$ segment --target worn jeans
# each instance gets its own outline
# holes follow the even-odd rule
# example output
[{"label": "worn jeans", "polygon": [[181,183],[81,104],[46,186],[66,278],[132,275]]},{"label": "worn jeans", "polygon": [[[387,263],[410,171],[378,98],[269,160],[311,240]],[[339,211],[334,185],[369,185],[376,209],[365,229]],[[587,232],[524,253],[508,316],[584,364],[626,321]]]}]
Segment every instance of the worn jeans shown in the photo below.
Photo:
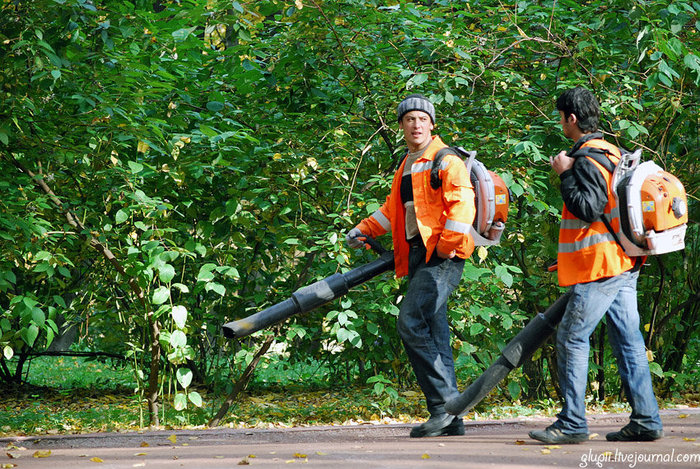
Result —
[{"label": "worn jeans", "polygon": [[554,426],[566,433],[587,433],[585,394],[588,374],[589,352],[589,339],[599,322],[606,313],[607,334],[614,354],[625,393],[632,409],[630,420],[636,430],[661,430],[662,426],[659,415],[657,402],[654,395],[644,341],[640,329],[640,320],[637,307],[637,294],[636,289],[638,273],[629,271],[603,280],[574,285],[564,316],[557,330],[557,356],[560,388],[564,398],[564,405]]},{"label": "worn jeans", "polygon": [[400,305],[397,328],[420,387],[425,396],[428,410],[431,415],[445,414],[444,403],[458,394],[450,338],[450,333],[446,313],[448,297],[460,282],[464,264],[464,259],[441,259],[434,253],[429,262],[425,261],[426,249],[421,242],[411,245],[409,253],[409,281],[406,293]]}]

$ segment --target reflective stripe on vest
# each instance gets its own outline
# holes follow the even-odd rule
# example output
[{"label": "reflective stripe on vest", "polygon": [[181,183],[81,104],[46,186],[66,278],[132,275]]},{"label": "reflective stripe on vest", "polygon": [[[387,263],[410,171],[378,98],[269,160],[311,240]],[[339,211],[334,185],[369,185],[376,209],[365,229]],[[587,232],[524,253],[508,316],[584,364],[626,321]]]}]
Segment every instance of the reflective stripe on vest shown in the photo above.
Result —
[{"label": "reflective stripe on vest", "polygon": [[445,225],[445,229],[451,231],[465,234],[469,233],[472,225],[448,219],[447,218]]},{"label": "reflective stripe on vest", "polygon": [[391,223],[389,219],[379,210],[377,210],[370,216],[372,217],[387,231],[391,231]]}]

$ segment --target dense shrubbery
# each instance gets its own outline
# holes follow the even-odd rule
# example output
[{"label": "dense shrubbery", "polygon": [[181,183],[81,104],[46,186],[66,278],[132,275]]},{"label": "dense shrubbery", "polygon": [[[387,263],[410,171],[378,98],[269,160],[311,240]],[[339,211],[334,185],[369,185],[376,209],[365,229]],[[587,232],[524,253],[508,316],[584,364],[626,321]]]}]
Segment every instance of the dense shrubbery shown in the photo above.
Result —
[{"label": "dense shrubbery", "polygon": [[[402,288],[389,274],[357,289],[343,299],[241,343],[224,341],[219,326],[281,300],[301,286],[371,259],[371,253],[349,252],[341,234],[381,204],[401,149],[394,111],[396,102],[410,90],[430,95],[438,110],[437,134],[478,152],[479,158],[509,183],[514,199],[503,245],[479,250],[470,261],[450,307],[459,372],[465,382],[481,371],[526,321],[556,298],[560,290],[545,267],[555,255],[560,197],[546,156],[569,146],[557,128],[553,102],[562,89],[584,84],[599,96],[604,113],[603,132],[624,147],[644,147],[645,155],[679,175],[691,197],[691,219],[697,220],[698,176],[698,3],[684,1],[575,3],[503,2],[401,1],[217,1],[4,0],[1,4],[0,149],[2,199],[0,215],[1,377],[3,384],[19,382],[27,355],[45,350],[66,324],[77,328],[82,349],[122,354],[132,363],[139,388],[156,423],[160,392],[167,387],[180,389],[173,405],[179,409],[200,404],[201,395],[190,391],[192,381],[224,391],[253,357],[259,337],[273,334],[283,361],[324,363],[329,383],[370,380],[369,386],[412,379],[393,325]],[[698,225],[689,226],[687,251],[650,260],[640,285],[640,307],[659,386],[671,393],[697,383],[699,303]],[[548,373],[555,357],[547,346],[507,384],[509,397],[556,395]],[[598,390],[619,391],[610,353],[593,353]]]}]

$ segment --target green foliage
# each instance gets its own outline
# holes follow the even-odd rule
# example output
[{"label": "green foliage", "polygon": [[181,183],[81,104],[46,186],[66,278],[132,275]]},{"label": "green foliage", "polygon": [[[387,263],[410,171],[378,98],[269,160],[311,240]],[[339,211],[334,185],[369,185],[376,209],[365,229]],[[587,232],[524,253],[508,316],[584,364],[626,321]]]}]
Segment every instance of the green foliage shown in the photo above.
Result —
[{"label": "green foliage", "polygon": [[[341,234],[376,209],[388,192],[390,177],[402,150],[394,113],[396,102],[409,91],[427,94],[438,107],[437,131],[444,139],[478,151],[478,158],[507,181],[514,197],[503,244],[475,252],[449,305],[459,374],[468,381],[487,366],[518,329],[559,295],[556,279],[544,269],[555,256],[560,197],[547,157],[569,146],[558,129],[554,101],[563,88],[586,85],[600,97],[606,136],[624,147],[644,147],[645,155],[678,175],[690,194],[691,219],[697,221],[698,172],[698,3],[688,1],[580,3],[409,1],[305,1],[183,1],[39,0],[26,2],[0,1],[0,168],[0,331],[0,380],[16,382],[29,353],[46,349],[66,324],[80,328],[82,347],[128,356],[140,395],[175,390],[173,407],[191,410],[205,403],[192,384],[225,390],[252,359],[259,336],[274,334],[289,363],[321,362],[330,382],[376,380],[390,390],[413,379],[394,327],[403,285],[389,275],[360,286],[341,300],[240,343],[223,341],[219,326],[287,298],[295,289],[373,259],[373,254],[349,251]],[[687,252],[663,256],[663,266],[651,264],[640,283],[640,310],[661,375],[689,376],[697,362],[698,288],[698,225],[690,225]],[[530,371],[515,377],[507,393],[512,399],[534,390],[538,377]],[[552,350],[547,347],[534,359],[542,376],[551,365]]]}]

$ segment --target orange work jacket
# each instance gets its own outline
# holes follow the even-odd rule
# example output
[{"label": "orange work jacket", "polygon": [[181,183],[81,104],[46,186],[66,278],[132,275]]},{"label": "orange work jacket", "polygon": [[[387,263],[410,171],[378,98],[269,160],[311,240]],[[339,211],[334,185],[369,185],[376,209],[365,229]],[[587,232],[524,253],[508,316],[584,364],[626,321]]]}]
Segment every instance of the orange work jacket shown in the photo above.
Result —
[{"label": "orange work jacket", "polygon": [[[597,219],[589,223],[575,217],[564,204],[559,235],[558,256],[558,278],[560,286],[568,286],[614,276],[631,269],[634,265],[634,260],[627,255],[601,220]],[[611,184],[612,174],[593,158],[585,156],[590,162],[596,166],[606,180],[608,191],[608,201],[603,212],[615,232],[619,234],[621,227],[619,209],[612,193]],[[582,147],[600,148],[608,151],[607,156],[616,165],[620,159],[620,151],[616,146],[601,139],[593,139],[584,143]]]},{"label": "orange work jacket", "polygon": [[[456,252],[456,256],[465,259],[469,257],[474,249],[474,242],[470,233],[475,215],[475,194],[464,161],[456,155],[445,155],[440,165],[439,175],[442,181],[442,187],[434,190],[430,184],[430,174],[436,153],[446,146],[439,137],[435,136],[423,154],[411,165],[411,180],[418,228],[422,239],[427,249],[426,263],[437,248],[444,253]],[[405,208],[402,202],[400,190],[402,176],[406,162],[405,157],[393,178],[391,191],[383,205],[370,216],[361,221],[357,226],[362,233],[375,238],[391,230],[393,241],[396,277],[402,277],[408,274],[408,257],[409,247],[405,233]]]}]

